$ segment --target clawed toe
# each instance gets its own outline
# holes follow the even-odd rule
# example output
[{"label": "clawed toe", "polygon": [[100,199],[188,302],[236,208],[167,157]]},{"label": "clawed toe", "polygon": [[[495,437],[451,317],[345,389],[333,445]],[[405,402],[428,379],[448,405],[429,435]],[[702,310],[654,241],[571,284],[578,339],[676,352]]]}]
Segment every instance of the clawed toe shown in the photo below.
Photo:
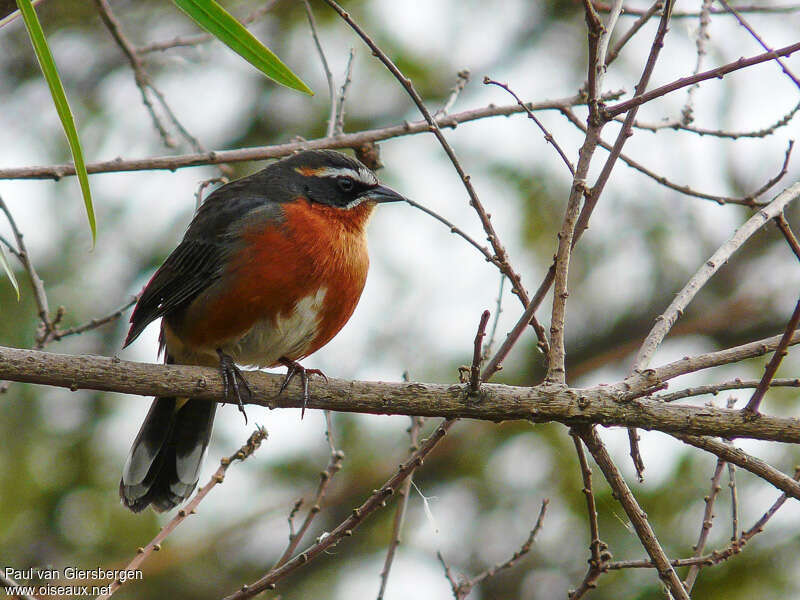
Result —
[{"label": "clawed toe", "polygon": [[304,412],[309,401],[309,375],[316,375],[321,376],[327,384],[328,380],[322,371],[318,369],[306,369],[297,362],[287,358],[282,357],[279,362],[283,365],[287,367],[287,373],[285,378],[280,387],[278,394],[279,395],[287,388],[294,376],[299,374],[301,378],[301,382],[303,386],[303,403],[301,411],[301,420],[304,416]]},{"label": "clawed toe", "polygon": [[248,419],[244,406],[243,395],[249,401],[252,397],[252,392],[240,369],[235,364],[232,358],[220,349],[216,349],[220,360],[220,369],[223,381],[225,399],[232,402],[232,396],[235,396],[239,410],[243,415],[247,425]]}]

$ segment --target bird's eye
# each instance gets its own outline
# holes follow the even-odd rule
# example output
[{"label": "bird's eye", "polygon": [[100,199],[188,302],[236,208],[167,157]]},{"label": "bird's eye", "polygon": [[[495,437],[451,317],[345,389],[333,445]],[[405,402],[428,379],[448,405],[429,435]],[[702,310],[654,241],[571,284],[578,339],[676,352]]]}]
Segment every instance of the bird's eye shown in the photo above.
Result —
[{"label": "bird's eye", "polygon": [[337,184],[340,190],[344,192],[350,192],[354,189],[355,185],[354,181],[351,177],[345,176],[341,176],[337,178]]}]

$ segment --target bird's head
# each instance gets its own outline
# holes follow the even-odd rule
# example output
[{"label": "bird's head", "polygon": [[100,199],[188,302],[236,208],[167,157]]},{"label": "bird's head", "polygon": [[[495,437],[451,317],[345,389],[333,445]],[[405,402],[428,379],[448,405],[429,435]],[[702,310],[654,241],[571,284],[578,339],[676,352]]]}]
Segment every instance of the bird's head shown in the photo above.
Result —
[{"label": "bird's head", "polygon": [[342,153],[330,150],[312,150],[299,153],[273,164],[270,169],[280,170],[279,177],[284,180],[287,189],[292,190],[296,197],[302,197],[313,203],[344,211],[350,211],[363,207],[359,212],[372,209],[376,203],[403,201],[407,199],[394,190],[380,183],[376,175],[361,162]]}]

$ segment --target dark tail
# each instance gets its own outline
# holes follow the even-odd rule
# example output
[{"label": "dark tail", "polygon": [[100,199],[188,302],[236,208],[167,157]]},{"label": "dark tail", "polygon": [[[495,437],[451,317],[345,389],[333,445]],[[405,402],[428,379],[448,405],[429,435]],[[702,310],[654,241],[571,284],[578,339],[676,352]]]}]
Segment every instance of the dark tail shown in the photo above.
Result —
[{"label": "dark tail", "polygon": [[155,398],[132,446],[124,467],[119,489],[122,502],[134,512],[139,512],[152,504],[154,509],[159,512],[169,510],[188,498],[198,482],[199,472],[211,434],[217,403],[208,401],[177,399],[173,397]]}]

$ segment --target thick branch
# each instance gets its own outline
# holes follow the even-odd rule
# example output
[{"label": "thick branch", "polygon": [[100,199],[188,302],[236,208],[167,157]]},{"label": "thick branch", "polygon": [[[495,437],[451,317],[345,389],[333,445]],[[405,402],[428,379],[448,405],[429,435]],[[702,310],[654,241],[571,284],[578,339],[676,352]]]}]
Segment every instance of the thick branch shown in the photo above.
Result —
[{"label": "thick branch", "polygon": [[[426,384],[411,382],[361,382],[330,379],[327,383],[317,380],[312,381],[309,408],[362,413],[473,418],[492,421],[523,420],[534,422],[558,422],[568,425],[587,423],[638,428],[691,435],[731,438],[751,438],[800,444],[800,419],[763,415],[754,420],[736,410],[665,403],[648,398],[631,399],[633,394],[643,395],[654,386],[653,371],[648,371],[637,379],[611,386],[576,389],[547,385],[528,388],[483,383],[475,396],[468,396],[467,385]],[[222,401],[223,387],[218,370],[213,368],[139,363],[88,355],[76,356],[0,347],[0,379],[58,386],[74,390],[91,389],[149,396],[188,396]],[[302,407],[303,395],[300,386],[291,386],[282,396],[276,397],[284,376],[253,371],[246,374],[253,396],[251,403],[273,408]],[[778,346],[777,337],[740,347],[748,351],[726,350],[709,356],[748,356],[759,350],[762,354]],[[668,365],[665,372],[677,373],[679,365]],[[800,333],[792,341],[800,342]],[[705,358],[705,365],[715,361]]]}]

